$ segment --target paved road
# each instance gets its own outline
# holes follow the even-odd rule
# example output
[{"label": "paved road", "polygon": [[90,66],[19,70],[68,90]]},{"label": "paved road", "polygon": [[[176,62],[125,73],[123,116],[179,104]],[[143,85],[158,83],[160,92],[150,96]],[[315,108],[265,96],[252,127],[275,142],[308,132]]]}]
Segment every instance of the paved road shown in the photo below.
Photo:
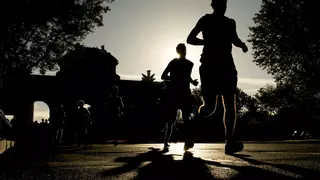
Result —
[{"label": "paved road", "polygon": [[120,145],[117,147],[110,145],[93,145],[85,147],[77,147],[67,146],[56,148],[45,149],[41,148],[31,148],[10,152],[6,158],[2,157],[0,167],[0,179],[39,179],[43,180],[50,179],[66,179],[70,180],[87,179],[101,180],[114,179],[198,179],[287,179],[320,179],[320,144],[295,144],[291,143],[281,144],[245,144],[245,150],[235,156],[229,156],[224,154],[224,144],[197,144],[190,152],[186,153],[182,152],[183,144],[177,144],[173,144],[168,152],[162,150],[162,145],[154,144]]}]

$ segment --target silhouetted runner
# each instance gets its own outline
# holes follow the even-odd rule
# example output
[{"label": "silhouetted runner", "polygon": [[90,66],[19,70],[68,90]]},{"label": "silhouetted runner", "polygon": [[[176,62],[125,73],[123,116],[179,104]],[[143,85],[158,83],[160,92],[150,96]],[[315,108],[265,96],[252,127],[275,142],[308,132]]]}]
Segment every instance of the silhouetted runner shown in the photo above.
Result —
[{"label": "silhouetted runner", "polygon": [[123,116],[124,106],[121,96],[119,94],[119,89],[117,86],[113,86],[109,101],[110,108],[111,112],[112,124],[112,134],[114,142],[114,145],[117,146],[118,144],[118,138],[119,124]]},{"label": "silhouetted runner", "polygon": [[[207,117],[212,115],[214,113],[219,95],[222,97],[222,101],[225,111],[223,119],[224,119],[226,138],[227,142],[225,148],[225,154],[232,154],[243,150],[243,144],[235,141],[234,135],[234,131],[236,123],[236,91],[238,78],[237,76],[237,72],[232,55],[232,44],[237,47],[242,48],[243,52],[247,52],[248,50],[247,46],[239,38],[236,31],[236,21],[225,16],[225,14],[227,7],[227,0],[212,0],[211,5],[214,11],[213,13],[204,15],[197,23],[188,37],[187,43],[194,45],[204,45],[201,57],[200,76],[201,80],[202,94],[204,99],[204,103],[199,112]],[[203,39],[197,38],[197,35],[202,31]]]},{"label": "silhouetted runner", "polygon": [[62,103],[60,106],[60,107],[54,109],[54,112],[52,114],[52,118],[50,120],[51,126],[53,130],[53,137],[54,143],[62,143],[63,136],[65,123],[65,115],[66,117],[63,107]]},{"label": "silhouetted runner", "polygon": [[85,105],[84,101],[80,100],[78,103],[77,121],[76,128],[77,145],[86,145],[87,141],[88,126],[90,123],[90,114],[88,110],[83,106]]},{"label": "silhouetted runner", "polygon": [[[187,150],[194,146],[191,136],[190,118],[190,114],[192,110],[192,99],[190,87],[190,83],[196,86],[198,85],[198,81],[191,78],[191,74],[194,64],[190,61],[186,59],[186,48],[185,44],[179,44],[176,48],[177,52],[181,57],[172,60],[168,65],[164,71],[161,77],[162,80],[169,81],[166,83],[167,87],[164,103],[165,103],[165,113],[169,115],[166,119],[166,124],[167,128],[165,134],[164,147],[168,149],[169,145],[168,142],[172,133],[173,124],[176,119],[178,109],[182,109],[182,115],[184,123],[183,127],[184,134],[184,138],[185,144],[184,149]],[[168,75],[170,72],[170,76]]]}]

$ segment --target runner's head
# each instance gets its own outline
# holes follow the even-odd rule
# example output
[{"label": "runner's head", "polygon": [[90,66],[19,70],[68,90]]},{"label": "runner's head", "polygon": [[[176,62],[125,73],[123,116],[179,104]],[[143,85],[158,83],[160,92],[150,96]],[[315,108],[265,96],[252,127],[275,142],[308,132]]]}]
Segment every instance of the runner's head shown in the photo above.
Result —
[{"label": "runner's head", "polygon": [[176,50],[177,52],[180,56],[180,58],[185,58],[186,56],[186,48],[185,44],[181,43],[177,45]]},{"label": "runner's head", "polygon": [[114,95],[118,95],[119,91],[119,88],[117,86],[113,86],[112,89],[112,94]]},{"label": "runner's head", "polygon": [[78,107],[81,108],[85,105],[84,101],[83,100],[79,100],[78,103]]},{"label": "runner's head", "polygon": [[220,15],[224,15],[226,13],[227,5],[227,0],[212,0],[212,1],[211,5],[213,9],[215,14]]}]

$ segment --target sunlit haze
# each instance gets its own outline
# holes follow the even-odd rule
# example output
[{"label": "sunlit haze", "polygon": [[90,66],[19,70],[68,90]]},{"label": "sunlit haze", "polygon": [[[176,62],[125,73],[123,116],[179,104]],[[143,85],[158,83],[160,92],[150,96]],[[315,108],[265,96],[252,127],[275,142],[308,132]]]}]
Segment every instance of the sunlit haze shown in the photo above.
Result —
[{"label": "sunlit haze", "polygon": [[[104,26],[96,29],[94,33],[88,35],[82,44],[93,47],[99,47],[102,45],[119,60],[119,64],[117,68],[117,72],[122,79],[141,80],[141,73],[145,73],[149,70],[156,74],[158,80],[169,61],[178,56],[176,53],[175,48],[178,43],[186,43],[186,39],[191,30],[202,16],[207,13],[212,13],[213,11],[210,5],[210,0],[117,0],[111,4],[111,11],[104,15]],[[249,48],[249,52],[244,54],[241,49],[233,47],[233,55],[238,72],[239,80],[238,87],[242,89],[247,93],[251,95],[255,93],[260,88],[268,84],[273,84],[274,82],[271,76],[254,64],[252,55],[251,46],[248,42],[249,29],[248,27],[253,25],[253,18],[255,13],[259,11],[262,0],[229,0],[228,5],[227,16],[236,20],[238,34],[241,39],[246,42]],[[192,75],[194,79],[199,79],[199,61],[202,49],[203,48],[187,45],[187,58],[195,64]]]},{"label": "sunlit haze", "polygon": [[[110,6],[112,10],[105,15],[104,23],[104,27],[99,28],[85,39],[84,44],[90,46],[96,46],[105,45],[107,50],[111,52],[120,62],[117,69],[118,74],[124,79],[141,79],[141,73],[145,73],[149,68],[159,78],[162,72],[170,60],[178,56],[175,51],[175,48],[178,43],[186,43],[186,39],[191,30],[195,25],[200,17],[207,13],[212,13],[213,11],[210,5],[211,0],[165,0],[159,1],[139,0],[133,1],[117,1]],[[233,48],[233,53],[235,61],[239,74],[239,87],[249,94],[254,94],[256,90],[268,83],[273,83],[272,77],[258,67],[252,62],[253,58],[251,54],[251,45],[247,43],[250,49],[248,53],[244,54],[241,49]],[[237,24],[238,35],[243,41],[247,41],[249,33],[248,27],[253,25],[253,18],[255,13],[259,11],[262,0],[229,0],[228,9],[226,15],[236,20]],[[199,79],[199,61],[202,49],[203,48],[187,45],[187,58],[196,64],[193,70],[193,78]]]}]

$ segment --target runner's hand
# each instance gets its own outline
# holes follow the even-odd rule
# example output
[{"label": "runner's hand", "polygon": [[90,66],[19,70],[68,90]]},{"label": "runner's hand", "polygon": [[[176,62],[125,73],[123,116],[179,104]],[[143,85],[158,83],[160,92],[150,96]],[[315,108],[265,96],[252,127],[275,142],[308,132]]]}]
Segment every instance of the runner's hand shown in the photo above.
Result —
[{"label": "runner's hand", "polygon": [[199,83],[197,79],[196,79],[194,80],[193,80],[192,84],[195,86],[197,86]]},{"label": "runner's hand", "polygon": [[242,47],[242,50],[244,53],[248,52],[248,48],[245,43],[244,43]]}]

